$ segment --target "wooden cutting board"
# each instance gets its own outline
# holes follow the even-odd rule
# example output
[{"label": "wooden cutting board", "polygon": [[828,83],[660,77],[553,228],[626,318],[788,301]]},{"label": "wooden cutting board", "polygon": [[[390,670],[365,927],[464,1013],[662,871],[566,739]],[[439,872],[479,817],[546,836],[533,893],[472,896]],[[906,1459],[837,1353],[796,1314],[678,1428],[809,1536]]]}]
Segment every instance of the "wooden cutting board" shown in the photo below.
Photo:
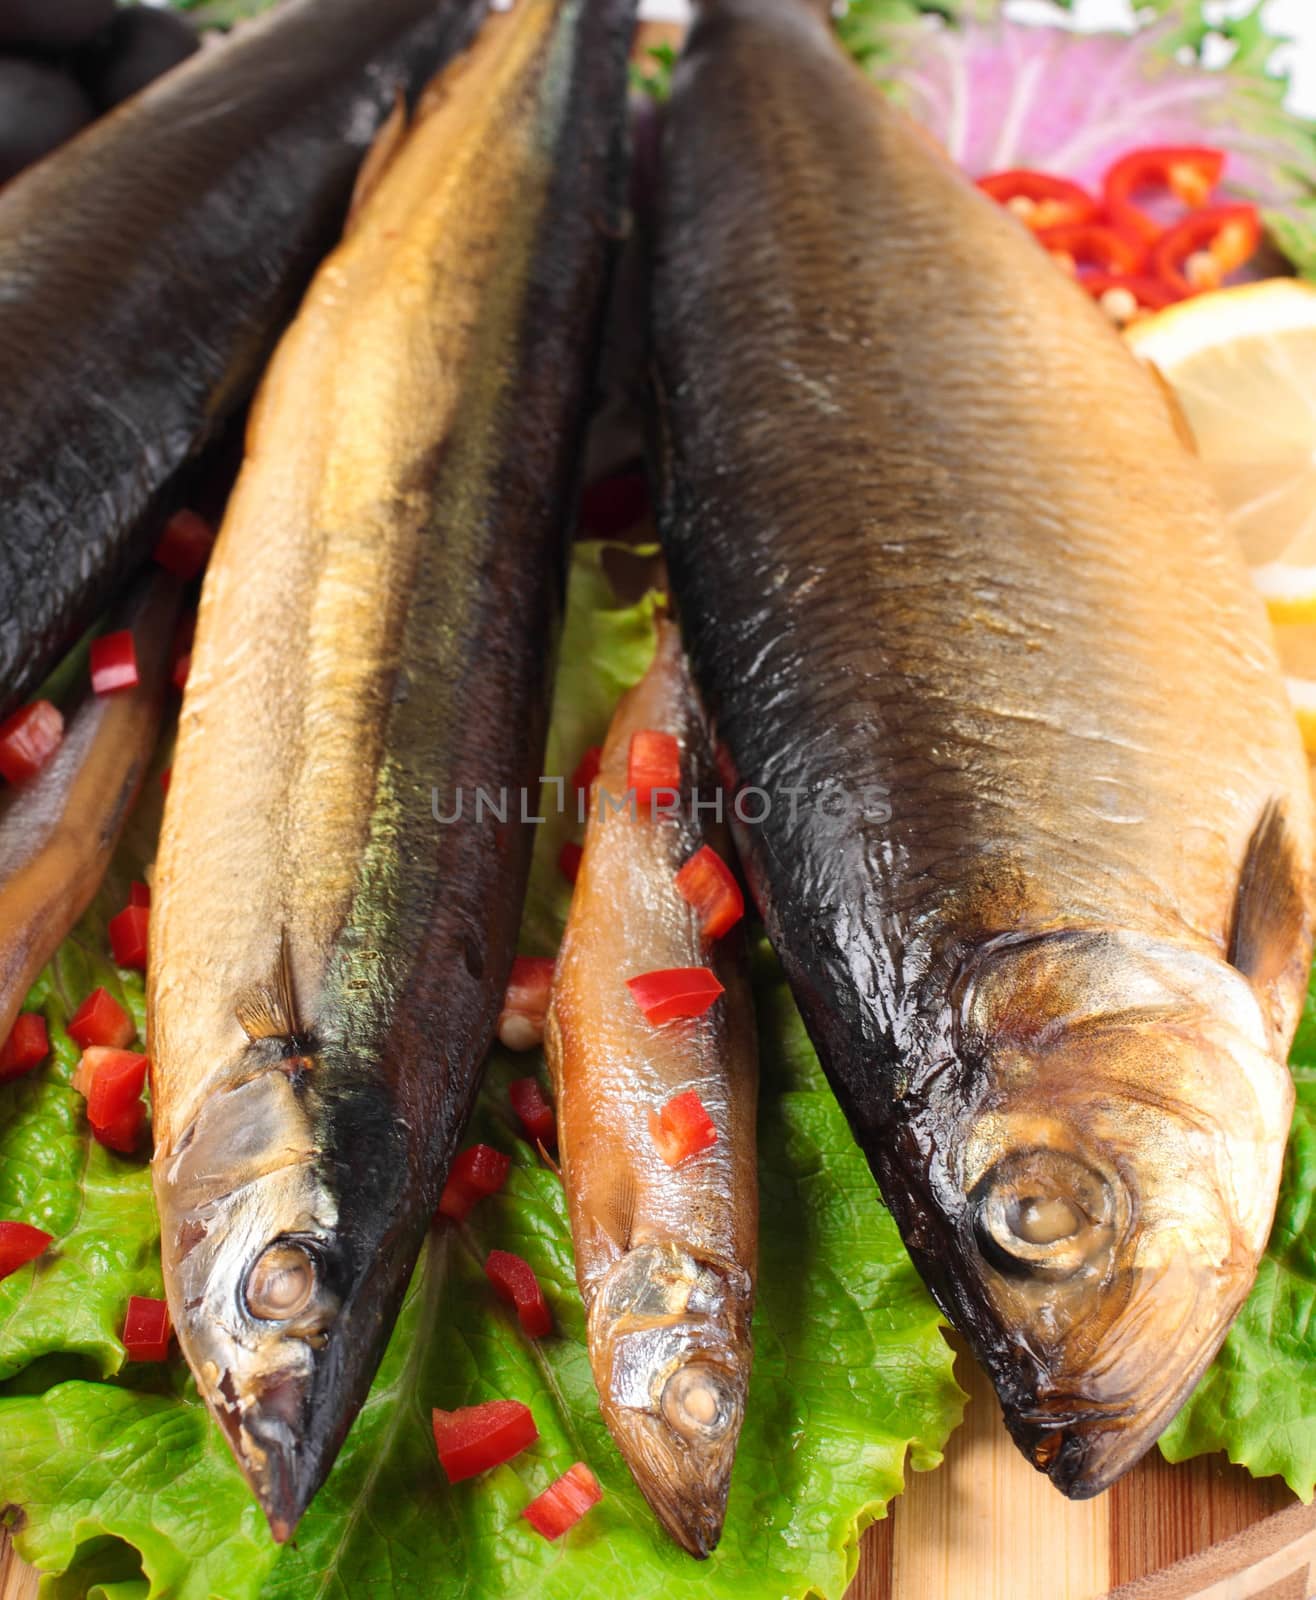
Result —
[{"label": "wooden cutting board", "polygon": [[[1080,1504],[1068,1503],[1022,1459],[1005,1432],[990,1386],[961,1351],[956,1372],[971,1397],[964,1423],[951,1440],[944,1465],[935,1472],[914,1475],[889,1518],[869,1529],[863,1543],[859,1573],[845,1600],[1101,1600],[1309,1600],[1316,1592],[1316,1506],[1302,1507],[1278,1480],[1256,1481],[1216,1457],[1172,1467],[1153,1456],[1102,1498]],[[0,1600],[36,1600],[37,1580],[0,1535]]]}]

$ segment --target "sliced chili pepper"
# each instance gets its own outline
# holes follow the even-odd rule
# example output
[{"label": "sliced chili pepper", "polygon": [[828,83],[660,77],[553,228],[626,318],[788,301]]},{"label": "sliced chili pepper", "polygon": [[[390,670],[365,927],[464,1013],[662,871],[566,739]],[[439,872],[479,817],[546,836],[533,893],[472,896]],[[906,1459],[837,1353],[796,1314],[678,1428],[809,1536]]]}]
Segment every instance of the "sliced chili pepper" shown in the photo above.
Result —
[{"label": "sliced chili pepper", "polygon": [[21,708],[0,725],[0,775],[9,783],[20,783],[35,776],[48,762],[62,743],[65,722],[61,713],[50,701],[39,700]]},{"label": "sliced chili pepper", "polygon": [[529,1408],[519,1401],[497,1400],[449,1411],[433,1409],[432,1424],[439,1461],[450,1483],[461,1482],[507,1462],[538,1439],[538,1431]]},{"label": "sliced chili pepper", "polygon": [[114,960],[118,966],[145,971],[147,958],[147,945],[149,918],[149,907],[131,904],[109,921],[107,928]]},{"label": "sliced chili pepper", "polygon": [[510,1157],[485,1144],[477,1144],[459,1153],[454,1161],[438,1207],[439,1213],[453,1220],[463,1220],[478,1201],[501,1190],[510,1168]]},{"label": "sliced chili pepper", "polygon": [[167,524],[153,554],[154,561],[165,570],[186,581],[196,576],[206,564],[214,543],[214,533],[209,523],[195,512],[184,508],[173,515]]},{"label": "sliced chili pepper", "polygon": [[22,1076],[45,1061],[50,1051],[48,1031],[45,1017],[41,1013],[27,1012],[17,1017],[9,1034],[0,1048],[0,1081]]},{"label": "sliced chili pepper", "polygon": [[583,754],[572,776],[571,783],[573,792],[577,799],[578,816],[584,820],[580,813],[582,800],[587,808],[592,785],[598,776],[601,766],[602,748],[598,746],[590,746]]},{"label": "sliced chili pepper", "polygon": [[139,680],[134,638],[130,630],[121,630],[100,637],[92,641],[90,648],[90,668],[92,688],[99,695],[135,686]]},{"label": "sliced chili pepper", "polygon": [[130,884],[129,905],[149,908],[151,904],[151,892],[149,886],[143,882],[135,880]]},{"label": "sliced chili pepper", "polygon": [[634,791],[637,809],[651,809],[655,793],[665,793],[668,799],[679,794],[681,774],[679,742],[672,734],[654,730],[640,730],[632,735],[628,753],[627,788]]},{"label": "sliced chili pepper", "polygon": [[508,1092],[513,1111],[522,1125],[527,1139],[549,1146],[555,1142],[556,1136],[555,1114],[551,1105],[546,1099],[537,1078],[526,1078],[510,1082]]},{"label": "sliced chili pepper", "polygon": [[648,1020],[657,1024],[680,1018],[696,1018],[703,1015],[724,991],[724,987],[708,967],[696,967],[658,970],[626,980],[629,990]]},{"label": "sliced chili pepper", "polygon": [[1094,221],[1100,209],[1098,201],[1079,185],[1069,180],[1031,169],[1010,169],[977,179],[978,187],[1035,230]]},{"label": "sliced chili pepper", "polygon": [[687,1091],[671,1099],[661,1110],[651,1109],[649,1113],[650,1132],[659,1153],[667,1164],[673,1167],[711,1147],[718,1139],[717,1129],[696,1091]]},{"label": "sliced chili pepper", "polygon": [[1246,204],[1208,207],[1194,213],[1164,233],[1152,248],[1151,263],[1158,279],[1182,299],[1220,286],[1228,275],[1248,263],[1261,244],[1261,226],[1257,207]]},{"label": "sliced chili pepper", "polygon": [[1071,267],[1080,276],[1087,270],[1128,275],[1139,273],[1145,261],[1145,247],[1140,241],[1109,226],[1098,223],[1082,223],[1038,231],[1038,239],[1064,267]]},{"label": "sliced chili pepper", "polygon": [[0,1279],[5,1278],[44,1253],[52,1241],[53,1236],[43,1230],[22,1222],[0,1221]]},{"label": "sliced chili pepper", "polygon": [[648,511],[649,499],[647,478],[643,469],[635,468],[610,474],[589,484],[582,493],[579,520],[580,531],[588,536],[598,538],[612,538],[629,530],[642,520]]},{"label": "sliced chili pepper", "polygon": [[167,796],[169,790],[172,774],[172,765],[162,770],[159,777],[159,782],[162,793]]},{"label": "sliced chili pepper", "polygon": [[583,847],[574,841],[567,841],[561,846],[558,856],[558,867],[561,874],[573,887],[578,878],[581,863],[583,859]]},{"label": "sliced chili pepper", "polygon": [[718,940],[744,917],[744,899],[739,884],[727,863],[710,846],[702,846],[678,871],[675,881],[678,891],[700,913],[703,935],[710,940]]},{"label": "sliced chili pepper", "polygon": [[129,1300],[121,1339],[129,1360],[135,1362],[164,1361],[167,1357],[172,1336],[172,1327],[166,1300],[132,1295]]},{"label": "sliced chili pepper", "polygon": [[1119,158],[1109,169],[1104,180],[1104,205],[1113,224],[1149,244],[1159,237],[1166,226],[1136,203],[1136,197],[1158,191],[1169,194],[1193,211],[1206,205],[1223,175],[1226,158],[1224,151],[1208,147],[1166,146],[1136,149]]},{"label": "sliced chili pepper", "polygon": [[1134,320],[1139,312],[1159,310],[1175,303],[1178,297],[1157,279],[1148,276],[1093,273],[1082,278],[1083,286],[1118,326],[1123,326]]},{"label": "sliced chili pepper", "polygon": [[178,656],[174,663],[171,675],[173,686],[181,693],[185,691],[187,680],[190,672],[192,657],[190,651]]},{"label": "sliced chili pepper", "polygon": [[553,1541],[562,1536],[602,1499],[602,1491],[594,1474],[585,1464],[578,1462],[528,1505],[522,1514],[545,1539]]},{"label": "sliced chili pepper", "polygon": [[545,1020],[549,1003],[555,963],[552,958],[517,957],[514,961],[497,1026],[498,1040],[507,1048],[518,1051],[530,1049],[542,1043]]},{"label": "sliced chili pepper", "polygon": [[533,1269],[524,1259],[509,1252],[495,1250],[490,1252],[485,1264],[485,1273],[500,1298],[515,1306],[522,1329],[530,1338],[546,1336],[552,1329],[552,1315]]},{"label": "sliced chili pepper", "polygon": [[128,1012],[103,988],[97,988],[88,997],[67,1024],[68,1036],[84,1051],[92,1047],[125,1048],[135,1036],[136,1026]]}]

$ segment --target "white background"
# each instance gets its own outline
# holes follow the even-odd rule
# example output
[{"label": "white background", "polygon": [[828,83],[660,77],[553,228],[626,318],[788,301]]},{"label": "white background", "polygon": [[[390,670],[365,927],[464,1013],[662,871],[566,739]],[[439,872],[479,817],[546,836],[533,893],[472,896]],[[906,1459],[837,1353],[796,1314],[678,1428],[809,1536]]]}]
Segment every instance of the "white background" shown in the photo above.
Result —
[{"label": "white background", "polygon": [[[1285,65],[1292,75],[1291,105],[1316,119],[1316,0],[1267,0],[1262,13],[1271,32],[1294,38]],[[1075,0],[1074,13],[1081,27],[1129,27],[1134,9],[1133,0]],[[641,15],[655,19],[678,19],[688,14],[687,0],[642,0]],[[1007,12],[1032,20],[1044,20],[1058,15],[1046,0],[1007,0]],[[1222,15],[1249,10],[1246,0],[1218,0],[1215,10]]]}]

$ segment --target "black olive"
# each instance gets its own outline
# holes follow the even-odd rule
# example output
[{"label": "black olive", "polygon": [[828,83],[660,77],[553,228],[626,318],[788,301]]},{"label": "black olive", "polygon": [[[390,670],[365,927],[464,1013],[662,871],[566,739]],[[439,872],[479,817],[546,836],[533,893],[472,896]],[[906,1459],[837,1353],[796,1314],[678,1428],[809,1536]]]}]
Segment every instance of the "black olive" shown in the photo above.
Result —
[{"label": "black olive", "polygon": [[197,32],[179,14],[138,4],[118,9],[111,23],[79,63],[79,74],[98,109],[105,110],[132,96],[199,49]]},{"label": "black olive", "polygon": [[94,113],[88,98],[73,79],[54,65],[13,57],[0,57],[0,182],[4,182],[54,148],[91,121]]},{"label": "black olive", "polygon": [[90,38],[111,21],[115,8],[115,0],[0,0],[0,43],[61,47],[76,45]]}]

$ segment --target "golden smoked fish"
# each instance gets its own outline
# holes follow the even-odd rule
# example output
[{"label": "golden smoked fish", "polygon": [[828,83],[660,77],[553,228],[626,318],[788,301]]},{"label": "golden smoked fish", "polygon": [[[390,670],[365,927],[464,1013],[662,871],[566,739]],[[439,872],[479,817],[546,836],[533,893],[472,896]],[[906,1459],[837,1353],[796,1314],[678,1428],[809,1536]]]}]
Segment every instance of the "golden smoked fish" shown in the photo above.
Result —
[{"label": "golden smoked fish", "polygon": [[[701,931],[701,917],[675,884],[676,874],[704,844],[727,854],[728,841],[706,812],[654,816],[644,803],[626,807],[630,739],[646,729],[674,735],[682,748],[682,791],[709,802],[716,782],[676,626],[662,622],[654,665],[617,708],[602,756],[580,868],[554,978],[544,1044],[555,1087],[560,1152],[572,1226],[578,1283],[586,1306],[589,1354],[605,1419],[641,1491],[673,1537],[695,1556],[707,1556],[720,1537],[749,1380],[758,1216],[755,1141],[757,1054],[744,939],[738,926],[711,944]],[[709,966],[725,989],[703,1017],[650,1023],[626,987],[626,980],[655,970]],[[696,1092],[717,1130],[716,1143],[670,1167],[655,1142],[649,1120],[679,1095]]]},{"label": "golden smoked fish", "polygon": [[1192,1389],[1250,1289],[1272,1218],[1293,1097],[1285,1060],[1309,969],[1312,827],[1305,764],[1258,598],[1163,393],[1087,299],[1018,223],[978,193],[840,52],[822,7],[803,0],[712,0],[701,8],[667,110],[656,240],[654,316],[665,550],[694,673],[732,774],[771,796],[768,816],[739,839],[750,881],[823,1063],[926,1282],[991,1374],[1018,1445],[1068,1495],[1097,1493],[1147,1450]]},{"label": "golden smoked fish", "polygon": [[[465,1121],[513,958],[531,841],[517,814],[517,790],[537,792],[562,575],[562,545],[620,196],[631,0],[521,0],[436,82],[400,148],[373,162],[373,182],[342,245],[324,264],[259,393],[243,468],[206,578],[158,864],[149,983],[156,1188],[169,1304],[184,1352],[278,1539],[286,1538],[326,1474],[372,1379]],[[453,789],[509,790],[512,810],[439,823]]]}]

